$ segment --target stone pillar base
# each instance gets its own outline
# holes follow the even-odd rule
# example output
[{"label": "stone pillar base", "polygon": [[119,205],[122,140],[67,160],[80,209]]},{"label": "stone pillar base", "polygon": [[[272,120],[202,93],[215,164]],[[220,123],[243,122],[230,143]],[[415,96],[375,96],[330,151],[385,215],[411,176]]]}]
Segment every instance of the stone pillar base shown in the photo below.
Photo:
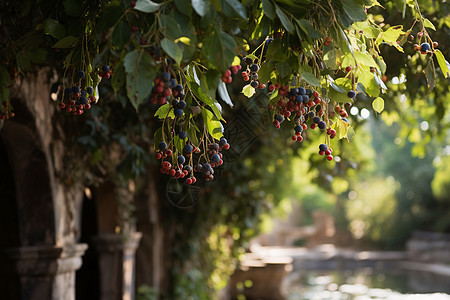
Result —
[{"label": "stone pillar base", "polygon": [[75,300],[75,271],[81,267],[82,263],[81,257],[84,253],[88,246],[85,244],[75,244],[63,247],[35,246],[4,249],[6,256],[13,262],[16,272],[20,279],[20,294],[22,300],[39,300],[43,299],[62,300]]},{"label": "stone pillar base", "polygon": [[92,238],[99,257],[100,282],[101,300],[133,300],[135,295],[135,253],[142,235],[140,232],[136,232],[127,237],[117,234],[104,233]]}]

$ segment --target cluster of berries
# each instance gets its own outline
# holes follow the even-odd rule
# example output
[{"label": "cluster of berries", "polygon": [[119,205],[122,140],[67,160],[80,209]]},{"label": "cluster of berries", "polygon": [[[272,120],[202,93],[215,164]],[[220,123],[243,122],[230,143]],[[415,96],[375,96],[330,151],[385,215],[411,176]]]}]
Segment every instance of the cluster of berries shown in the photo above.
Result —
[{"label": "cluster of berries", "polygon": [[342,108],[338,105],[336,105],[335,108],[335,112],[338,113],[341,118],[346,118],[344,119],[348,118],[348,114],[346,110],[344,109],[346,108]]},{"label": "cluster of berries", "polygon": [[[414,46],[414,50],[419,51],[420,51],[421,54],[425,54],[432,55],[433,51],[431,48],[430,44],[426,42],[425,42],[420,45],[416,44]],[[438,47],[438,43],[437,42],[433,42],[432,45],[433,45],[433,49]]]},{"label": "cluster of berries", "polygon": [[232,79],[231,75],[233,74],[237,74],[242,68],[241,65],[235,65],[237,66],[232,66],[227,70],[226,70],[222,76],[221,80],[225,83],[229,83],[228,84],[232,83]]},{"label": "cluster of berries", "polygon": [[113,73],[109,66],[107,65],[103,65],[101,71],[97,74],[104,79],[109,79],[113,74]]},{"label": "cluster of berries", "polygon": [[85,79],[86,75],[84,71],[80,70],[76,72],[75,76],[78,82],[77,84],[72,87],[65,88],[63,95],[59,104],[59,108],[74,115],[82,115],[85,111],[90,109],[92,103],[98,102],[95,96],[93,87],[89,86],[84,89]]},{"label": "cluster of berries", "polygon": [[[174,165],[168,161],[164,161],[165,158],[172,156],[173,152],[168,147],[167,143],[164,141],[160,142],[158,146],[159,151],[156,153],[155,158],[159,160],[163,159],[160,171],[161,173],[169,175],[178,179],[188,176],[188,177],[185,181],[186,184],[194,184],[197,180],[194,175],[194,171],[198,173],[202,172],[206,181],[214,179],[214,168],[223,164],[222,155],[220,152],[223,149],[227,150],[231,147],[223,136],[218,143],[212,143],[208,144],[208,149],[206,152],[209,162],[203,164],[197,163],[193,169],[193,154],[197,154],[201,153],[201,149],[190,144],[186,144],[182,150],[182,154],[178,155],[176,162],[173,158]],[[184,131],[180,131],[179,135],[182,135]],[[185,139],[188,136],[183,134]]]},{"label": "cluster of berries", "polygon": [[150,101],[153,104],[163,105],[171,102],[173,96],[174,100],[173,99],[172,103],[175,109],[175,114],[176,116],[178,111],[182,117],[183,113],[183,109],[186,107],[186,103],[182,100],[185,98],[184,90],[182,85],[178,83],[176,79],[171,77],[171,75],[167,72],[163,72],[160,76],[155,79],[151,94]]},{"label": "cluster of berries", "polygon": [[0,105],[0,120],[3,120],[11,118],[15,116],[15,114],[12,110],[12,107],[7,100]]},{"label": "cluster of berries", "polygon": [[332,148],[327,146],[326,144],[320,144],[319,147],[319,154],[323,156],[324,155],[326,155],[326,159],[329,161],[332,161],[333,159],[332,152]]},{"label": "cluster of berries", "polygon": [[263,89],[266,87],[265,84],[259,81],[258,73],[259,69],[259,65],[254,61],[250,58],[244,56],[243,61],[243,62],[247,64],[247,69],[241,73],[242,77],[245,82],[250,81],[250,85],[254,88],[258,88]]}]

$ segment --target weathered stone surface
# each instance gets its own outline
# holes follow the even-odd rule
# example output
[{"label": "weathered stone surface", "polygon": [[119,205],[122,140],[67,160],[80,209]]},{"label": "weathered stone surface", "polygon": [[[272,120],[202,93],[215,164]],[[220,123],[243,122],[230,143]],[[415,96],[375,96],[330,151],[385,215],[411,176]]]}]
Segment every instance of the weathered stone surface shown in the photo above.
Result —
[{"label": "weathered stone surface", "polygon": [[21,291],[20,299],[27,300],[38,300],[42,299],[63,300],[75,300],[75,271],[81,267],[82,263],[81,257],[87,248],[87,244],[77,244],[64,247],[35,246],[29,247],[10,248],[5,250],[6,255],[14,262],[15,270],[20,279]]},{"label": "weathered stone surface", "polygon": [[406,246],[408,259],[412,261],[423,262],[438,263],[442,263],[446,264],[450,263],[450,234],[446,234],[429,232],[415,232],[410,240],[409,238]]},{"label": "weathered stone surface", "polygon": [[135,253],[143,234],[136,232],[127,237],[119,234],[103,233],[95,237],[93,241],[99,256],[100,282],[100,300],[130,300],[134,299],[135,281]]}]

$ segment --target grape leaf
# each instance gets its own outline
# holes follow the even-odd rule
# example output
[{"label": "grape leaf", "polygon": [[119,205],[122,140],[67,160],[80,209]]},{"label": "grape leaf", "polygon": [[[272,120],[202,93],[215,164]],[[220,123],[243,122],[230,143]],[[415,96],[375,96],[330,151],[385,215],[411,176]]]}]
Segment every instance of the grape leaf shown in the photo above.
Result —
[{"label": "grape leaf", "polygon": [[206,127],[211,136],[216,139],[220,139],[223,135],[222,130],[222,125],[219,120],[215,117],[213,113],[207,109],[202,107],[202,109],[201,113]]}]

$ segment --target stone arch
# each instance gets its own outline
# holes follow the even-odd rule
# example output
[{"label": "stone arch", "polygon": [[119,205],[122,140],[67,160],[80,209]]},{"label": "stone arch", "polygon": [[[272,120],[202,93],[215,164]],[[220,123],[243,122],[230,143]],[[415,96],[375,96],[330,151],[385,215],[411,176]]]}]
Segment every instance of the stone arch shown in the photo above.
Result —
[{"label": "stone arch", "polygon": [[83,189],[74,185],[68,188],[60,181],[57,175],[62,166],[64,152],[63,135],[57,136],[58,126],[55,126],[54,117],[55,109],[50,100],[50,86],[48,82],[48,70],[40,70],[36,76],[27,77],[14,88],[16,95],[12,102],[15,109],[16,117],[5,121],[0,131],[1,155],[1,173],[9,175],[8,193],[6,205],[7,211],[12,217],[7,219],[16,234],[11,244],[1,245],[2,258],[9,267],[3,272],[4,276],[18,277],[18,290],[10,299],[75,299],[75,271],[82,265],[81,257],[87,246],[76,243],[79,233],[79,215]]}]

